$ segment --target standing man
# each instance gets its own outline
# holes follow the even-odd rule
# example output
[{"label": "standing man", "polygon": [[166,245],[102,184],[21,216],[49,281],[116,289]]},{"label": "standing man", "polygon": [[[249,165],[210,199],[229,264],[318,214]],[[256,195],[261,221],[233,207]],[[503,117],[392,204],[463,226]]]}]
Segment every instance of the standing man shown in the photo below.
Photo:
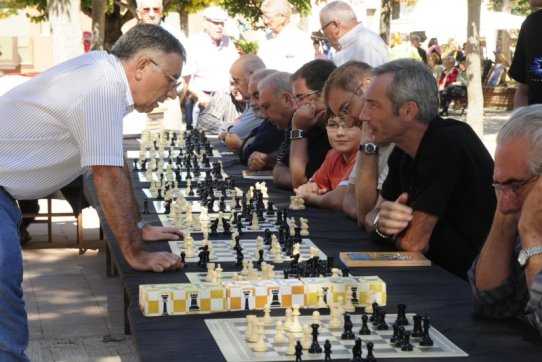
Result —
[{"label": "standing man", "polygon": [[[527,17],[522,25],[512,63],[508,73],[511,77],[517,81],[518,85],[515,96],[514,103],[515,108],[521,107],[529,104],[542,103],[542,47],[540,44],[539,37],[542,31],[542,10],[538,10]],[[542,7],[542,0],[529,0],[532,8]]]},{"label": "standing man", "polygon": [[339,66],[351,60],[363,62],[375,67],[389,61],[389,49],[379,35],[364,26],[358,21],[355,13],[351,7],[347,3],[340,1],[334,1],[325,6],[320,12],[320,17],[321,31],[336,51],[333,58],[334,63]]},{"label": "standing man", "polygon": [[467,271],[480,250],[490,228],[496,203],[495,192],[491,186],[493,169],[493,161],[486,148],[468,124],[450,119],[444,120],[438,116],[438,96],[436,84],[430,70],[421,62],[411,59],[398,59],[384,64],[374,69],[375,76],[367,90],[366,103],[359,118],[366,123],[375,144],[396,143],[388,161],[389,171],[376,206],[366,217],[365,228],[383,238],[393,238],[399,250],[422,252],[435,263],[466,280]]},{"label": "standing man", "polygon": [[288,0],[264,0],[260,8],[263,14],[264,21],[269,31],[264,42],[260,44],[258,54],[265,64],[268,69],[274,69],[281,71],[293,73],[304,64],[314,59],[314,49],[312,45],[312,41],[306,33],[290,24],[291,9]]},{"label": "standing man", "polygon": [[497,192],[498,202],[490,232],[479,256],[469,272],[469,279],[472,286],[476,313],[485,317],[498,318],[522,317],[542,333],[542,231],[540,222],[542,191],[542,166],[540,156],[542,152],[542,105],[538,104],[518,109],[513,113],[510,119],[499,131],[495,156],[494,187]]},{"label": "standing man", "polygon": [[228,110],[235,110],[230,97],[230,69],[233,63],[239,56],[235,45],[224,32],[225,23],[228,17],[225,11],[215,6],[210,6],[203,11],[203,32],[196,34],[189,39],[191,53],[188,62],[192,73],[188,88],[189,94],[186,106],[186,118],[188,126],[194,126],[198,119],[193,119],[193,109],[196,104],[200,109],[200,116],[202,116],[214,96],[215,104],[209,117],[216,119],[223,119],[223,114],[228,113],[236,114]]},{"label": "standing man", "polygon": [[140,24],[132,28],[116,42],[110,54],[104,51],[93,51],[60,64],[8,92],[0,98],[0,178],[0,361],[26,361],[25,349],[28,343],[28,329],[22,289],[23,266],[18,230],[21,215],[14,200],[40,198],[59,189],[81,175],[85,167],[92,169],[99,199],[107,220],[127,262],[134,269],[160,272],[181,268],[180,257],[166,252],[146,252],[143,240],[178,239],[180,234],[177,229],[145,226],[141,221],[139,206],[135,198],[129,169],[124,162],[122,127],[123,117],[134,109],[149,113],[160,101],[177,96],[176,89],[185,55],[183,47],[175,37],[158,26]]}]

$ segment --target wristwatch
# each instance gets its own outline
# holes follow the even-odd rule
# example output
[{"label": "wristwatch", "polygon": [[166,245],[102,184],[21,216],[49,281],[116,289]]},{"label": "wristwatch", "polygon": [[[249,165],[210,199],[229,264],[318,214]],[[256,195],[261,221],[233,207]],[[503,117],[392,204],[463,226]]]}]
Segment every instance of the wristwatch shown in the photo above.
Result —
[{"label": "wristwatch", "polygon": [[292,129],[290,132],[290,140],[294,140],[299,139],[306,138],[305,132],[303,130],[297,129]]},{"label": "wristwatch", "polygon": [[376,234],[382,238],[386,239],[392,237],[392,235],[388,235],[381,232],[378,228],[378,222],[380,217],[380,213],[379,211],[375,218],[373,223]]},{"label": "wristwatch", "polygon": [[146,221],[142,220],[138,222],[137,225],[138,230],[142,230],[147,224]]},{"label": "wristwatch", "polygon": [[523,249],[519,252],[518,259],[517,259],[521,267],[523,267],[527,264],[529,257],[540,254],[542,254],[542,245],[532,247],[524,249]]},{"label": "wristwatch", "polygon": [[378,145],[377,145],[374,143],[365,143],[361,145],[360,146],[359,150],[369,155],[377,155],[378,153]]}]

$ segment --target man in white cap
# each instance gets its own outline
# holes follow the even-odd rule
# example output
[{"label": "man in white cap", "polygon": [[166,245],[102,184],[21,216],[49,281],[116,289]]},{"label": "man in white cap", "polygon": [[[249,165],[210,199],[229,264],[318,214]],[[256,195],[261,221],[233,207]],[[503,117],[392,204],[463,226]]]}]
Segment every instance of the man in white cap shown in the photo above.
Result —
[{"label": "man in white cap", "polygon": [[[230,69],[233,63],[239,56],[234,43],[224,34],[224,26],[228,17],[225,11],[215,6],[210,6],[203,11],[203,32],[196,34],[190,38],[190,46],[191,52],[189,61],[192,71],[189,87],[189,98],[187,102],[186,115],[187,125],[192,124],[190,111],[196,103],[201,110],[200,117],[204,116],[206,109],[214,96],[223,98],[225,102],[219,101],[226,107],[230,106],[228,98],[223,95],[229,95],[230,81]],[[212,112],[223,113],[222,106]],[[213,115],[212,117],[220,118],[220,116]]]},{"label": "man in white cap", "polygon": [[293,73],[306,63],[314,59],[314,52],[313,43],[308,34],[305,33],[290,23],[291,9],[288,0],[264,0],[260,8],[263,14],[263,18],[266,25],[270,32],[268,33],[265,41],[260,43],[258,54],[265,64],[268,69],[273,69]]}]

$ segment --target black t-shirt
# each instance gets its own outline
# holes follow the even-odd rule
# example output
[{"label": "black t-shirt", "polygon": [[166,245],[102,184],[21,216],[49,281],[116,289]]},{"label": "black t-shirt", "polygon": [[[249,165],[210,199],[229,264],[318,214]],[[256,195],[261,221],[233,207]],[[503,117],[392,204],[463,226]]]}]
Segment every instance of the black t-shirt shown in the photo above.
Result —
[{"label": "black t-shirt", "polygon": [[492,186],[493,160],[484,145],[471,128],[465,123],[450,119],[445,120],[439,117],[431,122],[421,142],[414,159],[396,146],[388,160],[389,172],[381,193],[384,199],[394,201],[403,192],[407,192],[409,196],[408,205],[415,210],[438,216],[438,221],[431,236],[427,256],[435,263],[464,279],[472,262],[479,252],[490,229],[496,205],[496,197]]},{"label": "black t-shirt", "polygon": [[[326,130],[324,125],[318,123],[308,131],[306,135],[308,142],[308,150],[309,160],[306,166],[305,173],[306,177],[309,178],[313,175],[315,171],[319,169],[331,147],[329,141]],[[285,138],[279,149],[277,160],[289,167],[290,146],[291,142],[289,137],[290,135],[291,126],[285,133]]]},{"label": "black t-shirt", "polygon": [[509,70],[509,75],[518,82],[525,84],[529,86],[528,100],[528,104],[542,103],[542,43],[540,40],[542,33],[542,9],[528,16],[522,25],[519,35],[517,45],[511,67]]},{"label": "black t-shirt", "polygon": [[[240,153],[241,162],[246,165],[250,156],[254,152],[259,152],[267,154],[277,151],[284,140],[284,133],[276,128],[270,121],[264,120],[258,128],[253,129],[247,138],[243,142]],[[250,144],[246,145],[248,141]]]}]

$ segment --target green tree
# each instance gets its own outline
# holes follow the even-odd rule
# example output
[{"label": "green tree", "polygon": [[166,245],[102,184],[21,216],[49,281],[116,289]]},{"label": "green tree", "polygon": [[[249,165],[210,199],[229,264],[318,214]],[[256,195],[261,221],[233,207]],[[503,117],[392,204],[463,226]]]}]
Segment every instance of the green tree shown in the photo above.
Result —
[{"label": "green tree", "polygon": [[515,15],[519,15],[526,16],[531,13],[531,8],[529,0],[489,0],[489,4],[491,8],[496,11],[501,11],[511,13]]}]

